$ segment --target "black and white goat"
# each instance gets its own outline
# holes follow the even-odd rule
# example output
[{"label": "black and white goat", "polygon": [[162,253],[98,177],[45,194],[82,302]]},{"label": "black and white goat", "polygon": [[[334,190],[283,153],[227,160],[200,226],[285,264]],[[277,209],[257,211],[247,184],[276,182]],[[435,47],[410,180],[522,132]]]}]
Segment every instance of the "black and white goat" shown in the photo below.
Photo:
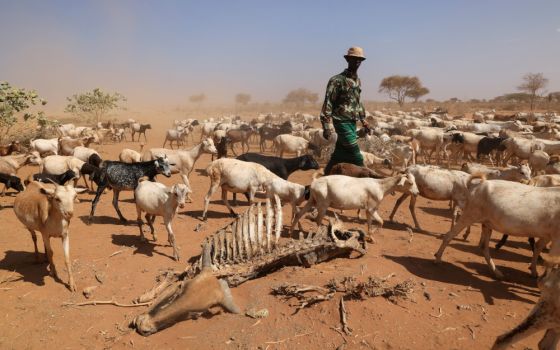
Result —
[{"label": "black and white goat", "polygon": [[111,187],[113,191],[113,205],[121,221],[126,222],[127,220],[122,214],[118,206],[118,198],[121,190],[135,190],[138,185],[139,179],[146,176],[150,181],[154,181],[156,175],[161,174],[167,177],[171,177],[171,171],[169,162],[166,155],[165,157],[157,157],[155,160],[130,164],[116,161],[106,161],[102,162],[99,173],[99,177],[96,181],[98,185],[95,198],[92,202],[92,206],[88,222],[89,225],[92,220],[96,207],[102,193],[107,187]]}]

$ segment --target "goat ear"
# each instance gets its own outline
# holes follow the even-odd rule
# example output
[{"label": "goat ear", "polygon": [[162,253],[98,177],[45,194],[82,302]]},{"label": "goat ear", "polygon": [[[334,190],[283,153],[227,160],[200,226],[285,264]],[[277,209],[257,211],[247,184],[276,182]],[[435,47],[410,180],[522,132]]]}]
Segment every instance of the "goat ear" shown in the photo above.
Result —
[{"label": "goat ear", "polygon": [[51,199],[55,192],[55,190],[50,188],[46,188],[42,187],[40,190],[41,193],[47,195]]},{"label": "goat ear", "polygon": [[401,178],[398,184],[400,186],[404,186],[406,181],[407,181],[407,176],[403,174],[401,177]]},{"label": "goat ear", "polygon": [[156,167],[157,167],[161,166],[159,165],[159,161],[157,160],[156,159],[154,163]]}]

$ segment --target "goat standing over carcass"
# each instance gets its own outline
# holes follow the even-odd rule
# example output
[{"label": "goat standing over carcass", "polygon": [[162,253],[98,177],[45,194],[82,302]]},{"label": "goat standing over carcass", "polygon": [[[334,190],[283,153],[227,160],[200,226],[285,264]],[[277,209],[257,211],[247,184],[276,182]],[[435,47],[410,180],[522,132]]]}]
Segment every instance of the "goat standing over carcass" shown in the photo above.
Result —
[{"label": "goat standing over carcass", "polygon": [[313,181],[310,186],[310,197],[306,204],[299,212],[293,220],[290,230],[290,234],[296,225],[304,214],[311,210],[312,207],[316,207],[318,211],[315,223],[320,224],[328,208],[340,209],[344,210],[353,209],[366,209],[366,214],[369,238],[373,242],[372,231],[372,219],[378,222],[381,227],[383,224],[383,220],[377,212],[380,203],[386,194],[394,191],[407,192],[417,195],[418,191],[414,177],[411,173],[405,173],[383,179],[361,178],[357,178],[341,175],[331,175],[322,177]]},{"label": "goat standing over carcass", "polygon": [[37,239],[35,231],[41,232],[45,248],[45,253],[48,259],[51,276],[60,279],[53,261],[53,253],[50,242],[50,237],[61,237],[63,246],[65,262],[69,277],[68,287],[72,291],[76,291],[76,287],[73,276],[71,263],[69,255],[69,228],[70,220],[73,216],[74,202],[78,193],[86,189],[74,189],[72,185],[62,186],[51,184],[42,184],[38,182],[31,182],[24,191],[17,195],[14,202],[14,211],[16,216],[26,227],[31,234],[33,241],[35,250],[36,260],[39,261],[39,253],[37,245]]},{"label": "goat standing over carcass", "polygon": [[179,207],[184,208],[186,198],[191,191],[185,184],[175,184],[170,188],[158,182],[144,181],[146,179],[140,179],[138,185],[135,190],[135,198],[137,213],[137,218],[141,236],[143,241],[146,240],[142,229],[143,223],[141,216],[143,212],[146,212],[146,220],[151,230],[154,240],[157,241],[157,236],[154,229],[153,223],[156,216],[163,216],[164,224],[168,233],[168,240],[173,249],[173,253],[175,260],[179,261],[179,253],[176,245],[174,233],[171,226],[171,223]]},{"label": "goat standing over carcass", "polygon": [[138,185],[139,179],[146,176],[150,181],[154,181],[156,175],[161,174],[167,177],[171,176],[170,164],[167,157],[157,157],[156,160],[129,164],[115,161],[104,161],[101,165],[96,195],[92,203],[91,211],[87,223],[91,224],[95,211],[96,207],[101,195],[108,186],[113,190],[113,205],[121,221],[126,222],[127,220],[122,214],[118,206],[119,193],[124,190],[134,190]]},{"label": "goat standing over carcass", "polygon": [[493,229],[494,230],[516,236],[539,238],[534,251],[531,266],[531,274],[537,277],[537,260],[542,250],[548,242],[552,242],[550,253],[553,257],[560,255],[560,232],[558,228],[560,224],[560,188],[540,188],[503,180],[487,180],[482,174],[480,183],[470,183],[465,207],[461,216],[454,227],[446,234],[442,243],[436,254],[436,262],[440,262],[445,249],[452,239],[464,229],[475,223],[482,223],[481,241],[484,257],[491,270],[497,278],[502,278],[503,274],[497,269],[489,253],[489,240]]},{"label": "goat standing over carcass", "polygon": [[256,192],[262,188],[265,183],[277,177],[277,176],[261,165],[256,163],[240,161],[241,160],[226,158],[221,158],[210,163],[206,169],[206,173],[210,178],[211,182],[209,190],[205,197],[204,209],[202,217],[202,220],[206,220],[206,216],[211,196],[215,193],[219,186],[222,190],[222,200],[232,216],[236,216],[227,199],[227,191],[241,193],[247,194],[250,203],[253,203]]}]

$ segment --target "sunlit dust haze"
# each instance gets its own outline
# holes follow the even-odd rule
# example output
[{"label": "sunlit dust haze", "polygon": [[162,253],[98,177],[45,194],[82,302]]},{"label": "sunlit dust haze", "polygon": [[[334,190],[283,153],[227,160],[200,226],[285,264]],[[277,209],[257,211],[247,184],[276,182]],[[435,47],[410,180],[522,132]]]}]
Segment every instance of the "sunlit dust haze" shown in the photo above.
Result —
[{"label": "sunlit dust haze", "polygon": [[235,93],[248,92],[256,102],[278,102],[292,89],[303,87],[322,95],[328,78],[344,69],[343,55],[349,46],[362,46],[368,58],[360,69],[364,100],[387,100],[377,92],[381,78],[394,74],[417,75],[431,91],[430,98],[488,98],[514,91],[524,73],[541,71],[550,81],[548,91],[560,91],[560,1],[495,0],[491,1],[275,1],[14,1],[2,0],[0,15],[0,78],[20,87],[35,89],[49,101],[48,110],[58,112],[63,110],[67,96],[99,87],[108,91],[117,91],[127,96],[129,105],[139,107],[177,106],[188,103],[188,96],[205,93],[209,104],[233,105]]}]

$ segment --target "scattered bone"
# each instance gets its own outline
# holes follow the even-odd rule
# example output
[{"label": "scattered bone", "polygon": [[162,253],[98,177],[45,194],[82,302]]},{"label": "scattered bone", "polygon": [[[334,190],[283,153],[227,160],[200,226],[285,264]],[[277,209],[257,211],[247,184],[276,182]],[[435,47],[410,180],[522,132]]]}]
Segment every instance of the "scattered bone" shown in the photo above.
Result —
[{"label": "scattered bone", "polygon": [[348,327],[347,318],[347,314],[346,309],[344,303],[344,297],[341,297],[340,300],[340,309],[342,328],[343,332],[347,335],[351,335],[352,333],[351,329]]}]

